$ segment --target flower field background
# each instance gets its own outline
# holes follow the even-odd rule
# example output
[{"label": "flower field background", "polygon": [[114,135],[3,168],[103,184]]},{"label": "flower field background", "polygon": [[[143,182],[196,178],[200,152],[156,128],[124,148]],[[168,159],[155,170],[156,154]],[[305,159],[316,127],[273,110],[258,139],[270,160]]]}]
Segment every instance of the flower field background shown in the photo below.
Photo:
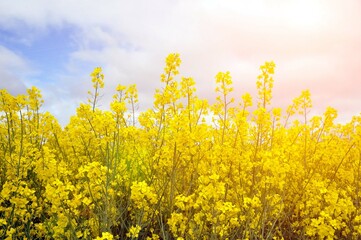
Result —
[{"label": "flower field background", "polygon": [[100,67],[91,74],[93,85],[87,104],[81,104],[67,126],[62,128],[51,114],[40,110],[43,102],[39,89],[32,87],[26,95],[11,96],[5,89],[0,91],[0,239],[361,239],[360,187],[361,173],[361,116],[356,116],[347,124],[336,124],[337,110],[328,107],[322,116],[308,116],[312,105],[310,91],[304,91],[290,103],[287,109],[273,108],[271,103],[275,63],[267,62],[260,67],[260,74],[256,81],[258,93],[253,100],[249,93],[232,99],[232,79],[229,72],[219,72],[215,80],[217,97],[213,104],[197,97],[195,82],[192,78],[179,77],[180,56],[172,53],[166,59],[166,65],[161,76],[162,88],[155,91],[153,108],[137,114],[138,95],[136,85],[118,86],[109,110],[98,109],[104,78]]}]

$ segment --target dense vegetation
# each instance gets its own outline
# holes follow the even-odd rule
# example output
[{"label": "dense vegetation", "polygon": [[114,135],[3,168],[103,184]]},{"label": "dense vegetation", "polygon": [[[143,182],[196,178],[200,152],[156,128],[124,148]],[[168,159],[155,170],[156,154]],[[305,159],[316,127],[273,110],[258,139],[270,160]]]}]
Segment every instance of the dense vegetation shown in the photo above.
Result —
[{"label": "dense vegetation", "polygon": [[0,239],[244,239],[356,239],[361,237],[360,187],[361,175],[361,116],[354,117],[349,124],[336,124],[337,111],[329,107],[322,116],[308,116],[312,105],[309,91],[304,91],[285,109],[271,107],[274,68],[274,62],[266,62],[260,69],[260,74],[256,81],[258,92],[254,108],[251,95],[247,94],[235,99],[230,96],[233,90],[230,72],[220,72],[216,77],[216,100],[213,105],[197,97],[195,83],[192,78],[177,77],[181,61],[178,54],[170,54],[166,59],[166,65],[161,80],[163,87],[155,92],[153,108],[143,112],[137,117],[135,107],[139,101],[136,86],[118,86],[109,110],[99,110],[98,105],[104,83],[104,77],[99,67],[91,75],[94,89],[89,92],[89,104],[81,104],[67,126],[62,128],[51,114],[40,110],[43,102],[39,90],[33,86],[26,95],[13,96],[5,90],[0,90]]}]

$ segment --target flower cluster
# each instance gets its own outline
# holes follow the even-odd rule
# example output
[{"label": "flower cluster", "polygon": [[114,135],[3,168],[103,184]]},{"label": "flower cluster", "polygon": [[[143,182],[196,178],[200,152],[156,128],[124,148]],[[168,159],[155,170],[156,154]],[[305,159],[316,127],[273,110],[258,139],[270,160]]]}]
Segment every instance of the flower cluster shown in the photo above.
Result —
[{"label": "flower cluster", "polygon": [[4,89],[0,91],[0,239],[246,239],[361,239],[361,121],[361,116],[356,116],[347,124],[336,124],[337,111],[329,106],[321,116],[311,116],[312,103],[310,91],[305,90],[284,110],[272,104],[272,91],[274,83],[275,63],[267,62],[260,67],[260,74],[256,81],[258,92],[255,104],[249,92],[235,97],[231,72],[220,72],[215,77],[215,102],[198,98],[194,79],[190,77],[178,77],[181,60],[179,54],[170,54],[166,59],[164,71],[160,77],[163,87],[155,91],[153,108],[138,113],[138,93],[135,85],[125,86],[119,85],[108,110],[98,109],[105,83],[102,68],[96,68],[91,75],[92,87],[87,104],[80,104],[68,125],[62,128],[50,113],[42,111],[43,100],[40,91],[33,86],[25,95],[13,96]]}]

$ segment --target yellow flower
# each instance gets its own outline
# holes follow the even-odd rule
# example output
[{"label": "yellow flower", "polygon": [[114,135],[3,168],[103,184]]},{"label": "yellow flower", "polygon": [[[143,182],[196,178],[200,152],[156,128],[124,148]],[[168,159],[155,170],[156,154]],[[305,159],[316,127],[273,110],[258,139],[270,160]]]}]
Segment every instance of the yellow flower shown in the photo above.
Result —
[{"label": "yellow flower", "polygon": [[141,227],[138,225],[134,226],[131,226],[127,234],[127,237],[129,237],[133,239],[134,238],[138,238],[140,230],[141,230]]},{"label": "yellow flower", "polygon": [[1,218],[0,221],[0,225],[7,225],[7,221],[5,219]]}]

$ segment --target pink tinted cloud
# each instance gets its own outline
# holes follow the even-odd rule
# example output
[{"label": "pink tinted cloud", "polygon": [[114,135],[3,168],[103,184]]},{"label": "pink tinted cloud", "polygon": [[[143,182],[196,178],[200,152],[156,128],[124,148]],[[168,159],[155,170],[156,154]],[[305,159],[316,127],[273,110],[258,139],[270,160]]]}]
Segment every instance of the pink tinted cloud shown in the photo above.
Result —
[{"label": "pink tinted cloud", "polygon": [[[194,61],[204,60],[205,65],[209,65],[211,69],[226,70],[231,70],[237,85],[243,81],[245,88],[253,92],[250,88],[254,83],[258,73],[255,74],[254,67],[259,65],[268,60],[274,60],[277,65],[275,80],[274,104],[285,106],[304,89],[310,89],[314,100],[315,112],[321,112],[329,105],[337,107],[340,113],[348,116],[358,114],[361,110],[358,105],[361,101],[361,1],[313,1],[289,1],[298,3],[294,6],[303,6],[302,13],[297,16],[301,19],[288,19],[290,15],[289,11],[297,11],[291,5],[283,4],[288,1],[274,1],[280,4],[266,4],[266,1],[254,1],[258,3],[246,5],[246,10],[224,7],[220,4],[206,8],[200,7],[198,10],[195,24],[199,25],[199,30],[196,34],[195,41],[199,48],[193,49]],[[314,16],[308,16],[307,7],[317,6],[318,10],[313,12]],[[242,68],[242,62],[246,62],[249,68]],[[307,17],[314,17],[315,22],[308,21]],[[209,79],[210,75],[203,74]],[[238,66],[232,63],[239,62]],[[207,91],[211,90],[206,86]]]}]

